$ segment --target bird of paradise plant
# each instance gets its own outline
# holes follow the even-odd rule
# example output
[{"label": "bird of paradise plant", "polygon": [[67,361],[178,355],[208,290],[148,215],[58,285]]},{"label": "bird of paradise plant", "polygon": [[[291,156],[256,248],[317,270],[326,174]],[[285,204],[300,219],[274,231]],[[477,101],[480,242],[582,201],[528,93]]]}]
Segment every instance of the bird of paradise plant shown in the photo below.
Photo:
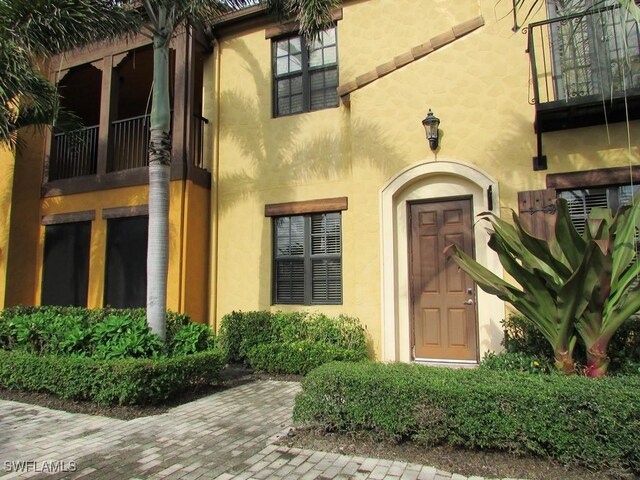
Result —
[{"label": "bird of paradise plant", "polygon": [[554,352],[556,369],[567,374],[575,372],[573,353],[578,336],[584,344],[587,354],[586,375],[594,378],[605,375],[609,362],[607,347],[613,335],[630,316],[640,310],[640,285],[637,280],[640,275],[640,262],[637,255],[635,238],[640,214],[640,206],[636,200],[632,206],[622,206],[614,217],[608,209],[593,209],[589,214],[584,233],[580,234],[572,223],[566,201],[559,199],[554,234],[550,241],[535,237],[526,230],[518,216],[513,212],[513,223],[506,222],[492,213],[484,213],[479,216],[490,224],[489,247],[496,251],[505,270],[520,285],[513,285],[482,266],[454,245],[449,246],[445,251],[482,289],[501,298],[530,319],[550,343]]}]

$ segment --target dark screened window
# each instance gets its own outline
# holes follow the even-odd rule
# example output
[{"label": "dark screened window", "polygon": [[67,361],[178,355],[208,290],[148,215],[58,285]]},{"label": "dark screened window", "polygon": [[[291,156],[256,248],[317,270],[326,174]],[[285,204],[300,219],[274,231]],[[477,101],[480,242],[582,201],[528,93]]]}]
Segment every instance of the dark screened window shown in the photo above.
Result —
[{"label": "dark screened window", "polygon": [[51,225],[45,226],[45,239],[41,301],[41,305],[81,306],[85,307],[87,303],[89,265],[89,253],[91,229],[91,221]]},{"label": "dark screened window", "polygon": [[273,42],[274,102],[274,116],[280,116],[333,107],[337,107],[339,103],[337,94],[338,76],[336,29],[333,27],[320,34],[309,46],[302,36],[295,36],[278,39]]},{"label": "dark screened window", "polygon": [[130,217],[109,219],[107,226],[107,246],[105,276],[104,304],[116,308],[129,308],[144,307],[146,303],[146,268],[147,254],[148,216]]},{"label": "dark screened window", "polygon": [[279,217],[274,219],[274,273],[273,302],[283,304],[342,304],[341,217],[341,213],[330,213]]}]

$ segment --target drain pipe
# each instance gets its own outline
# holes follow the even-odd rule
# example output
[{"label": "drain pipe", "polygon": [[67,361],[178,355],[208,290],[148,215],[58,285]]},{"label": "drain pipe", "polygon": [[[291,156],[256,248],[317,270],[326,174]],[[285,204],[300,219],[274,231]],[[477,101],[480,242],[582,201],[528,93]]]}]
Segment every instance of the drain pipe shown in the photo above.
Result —
[{"label": "drain pipe", "polygon": [[214,60],[214,77],[213,82],[215,90],[214,97],[214,109],[215,127],[213,137],[214,142],[211,168],[212,172],[210,207],[210,217],[212,221],[210,229],[210,267],[209,324],[213,329],[217,331],[217,310],[218,288],[218,262],[219,256],[218,252],[219,210],[219,184],[220,124],[220,45],[215,35],[212,40]]}]

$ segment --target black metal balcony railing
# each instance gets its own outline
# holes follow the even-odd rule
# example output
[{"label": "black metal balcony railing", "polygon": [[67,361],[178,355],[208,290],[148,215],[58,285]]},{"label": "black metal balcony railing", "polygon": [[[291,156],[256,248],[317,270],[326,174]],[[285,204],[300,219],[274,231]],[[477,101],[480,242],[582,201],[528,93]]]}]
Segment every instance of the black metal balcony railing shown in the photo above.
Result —
[{"label": "black metal balcony railing", "polygon": [[86,128],[70,132],[54,134],[49,165],[49,172],[48,176],[50,180],[54,180],[95,174],[97,167],[98,137],[99,126],[92,126]]},{"label": "black metal balcony railing", "polygon": [[626,14],[624,9],[609,7],[534,23],[528,27],[528,48],[532,71],[533,101],[537,105],[555,102],[576,103],[594,101],[624,96],[640,87],[640,35],[636,21]]},{"label": "black metal balcony railing", "polygon": [[112,152],[111,163],[109,171],[117,171],[148,166],[148,151],[150,132],[150,115],[143,115],[135,117],[119,120],[112,122],[111,139]]},{"label": "black metal balcony railing", "polygon": [[[50,158],[48,180],[54,180],[97,174],[98,142],[99,126],[93,126],[72,132],[55,134]],[[108,171],[112,172],[148,166],[148,149],[150,133],[150,115],[143,115],[112,122],[109,141],[110,145]],[[203,137],[204,125],[208,123],[207,119],[199,115],[194,115],[193,124],[193,139],[192,164],[196,167],[204,169],[203,152]]]}]

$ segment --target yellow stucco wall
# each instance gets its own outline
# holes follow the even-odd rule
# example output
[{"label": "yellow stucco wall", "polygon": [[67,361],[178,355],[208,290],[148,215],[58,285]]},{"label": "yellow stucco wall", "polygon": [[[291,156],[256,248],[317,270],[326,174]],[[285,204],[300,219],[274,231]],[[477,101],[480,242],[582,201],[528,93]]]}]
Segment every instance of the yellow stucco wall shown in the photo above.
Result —
[{"label": "yellow stucco wall", "polygon": [[[191,314],[194,320],[202,322],[206,319],[208,301],[206,287],[207,249],[201,245],[208,237],[208,190],[191,182],[173,181],[170,185],[169,236],[169,258],[167,303],[168,309]],[[141,205],[146,205],[148,201],[148,188],[147,185],[47,198],[41,201],[41,216],[95,210],[95,219],[92,224],[90,253],[88,307],[94,308],[103,306],[107,220],[102,218],[103,209]],[[37,275],[35,301],[39,301],[42,272],[42,256],[44,248],[44,227],[39,227],[38,255],[35,264]]]},{"label": "yellow stucco wall", "polygon": [[[377,357],[382,357],[383,336],[382,303],[382,261],[381,190],[409,166],[441,161],[471,165],[496,181],[500,195],[496,207],[517,207],[517,191],[545,188],[546,174],[640,163],[636,144],[627,147],[627,125],[620,124],[544,134],[544,149],[549,161],[548,171],[532,172],[536,141],[533,131],[534,107],[529,104],[529,67],[525,34],[512,32],[511,2],[480,0],[373,0],[347,3],[338,26],[340,85],[465,21],[482,14],[486,25],[470,34],[352,93],[349,106],[273,119],[271,115],[271,43],[260,28],[220,40],[220,138],[207,143],[212,150],[219,149],[218,166],[214,176],[218,191],[213,217],[218,219],[215,276],[216,320],[232,310],[273,309],[309,309],[357,316],[367,325]],[[311,307],[271,306],[271,220],[264,217],[264,204],[328,198],[347,195],[350,207],[343,214],[343,305]],[[437,153],[430,151],[421,122],[430,107],[441,120],[441,146]],[[496,318],[480,328],[488,339],[483,348],[497,348]],[[629,124],[631,139],[640,135],[640,121]],[[207,66],[208,85],[215,85],[216,69]],[[492,313],[497,319],[505,316],[501,306]]]},{"label": "yellow stucco wall", "polygon": [[[5,150],[0,152],[0,307],[22,304],[33,305],[40,303],[45,229],[41,222],[43,216],[95,210],[95,220],[92,222],[87,307],[94,308],[103,306],[107,220],[102,218],[102,210],[148,204],[148,189],[147,185],[41,198],[42,168],[46,143],[40,131],[21,131],[21,140],[15,162],[12,153]],[[209,236],[209,189],[197,185],[188,180],[170,183],[169,256],[167,305],[170,310],[189,313],[195,321],[206,322],[208,311],[208,251],[206,247]]]},{"label": "yellow stucco wall", "polygon": [[9,244],[10,221],[12,208],[11,205],[13,188],[14,168],[14,156],[13,152],[6,148],[0,146],[0,309],[4,307],[7,276],[7,263]]},{"label": "yellow stucco wall", "polygon": [[[104,295],[104,280],[107,224],[107,220],[102,218],[102,209],[141,205],[145,205],[147,201],[147,187],[133,187],[46,198],[41,201],[41,216],[95,210],[95,219],[92,223],[89,268],[89,285],[87,307],[92,308],[102,307]],[[39,254],[37,263],[38,277],[36,297],[39,302],[42,274],[42,257],[44,249],[44,227],[40,226]],[[172,223],[170,228],[174,228]]]},{"label": "yellow stucco wall", "polygon": [[12,200],[11,207],[8,256],[7,261],[7,280],[5,294],[5,306],[12,306],[20,304],[33,304],[37,301],[35,296],[37,285],[37,265],[36,260],[38,256],[37,246],[39,234],[40,212],[40,192],[42,176],[42,159],[44,155],[44,144],[40,131],[33,129],[26,129],[20,132],[13,177]]},{"label": "yellow stucco wall", "polygon": [[182,296],[184,303],[182,309],[190,314],[193,321],[204,323],[208,322],[209,300],[209,260],[210,190],[191,182],[186,183],[186,201],[184,214],[186,229],[184,235],[183,249],[184,265],[182,273]]}]

